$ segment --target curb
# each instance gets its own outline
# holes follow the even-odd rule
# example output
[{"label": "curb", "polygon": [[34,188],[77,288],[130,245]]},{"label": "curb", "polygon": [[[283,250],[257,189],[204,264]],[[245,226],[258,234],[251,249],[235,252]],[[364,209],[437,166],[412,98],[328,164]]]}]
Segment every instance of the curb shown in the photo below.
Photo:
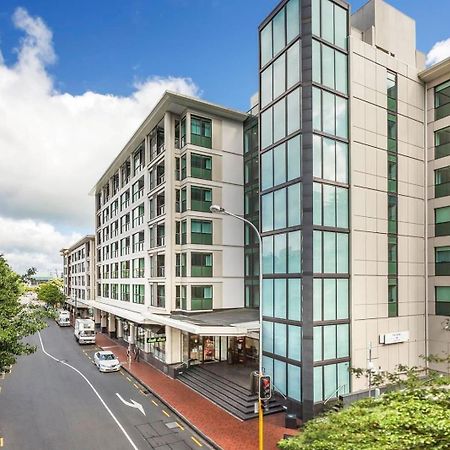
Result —
[{"label": "curb", "polygon": [[184,415],[179,412],[164,400],[160,395],[155,392],[147,385],[135,376],[128,368],[122,366],[120,367],[130,375],[144,387],[153,395],[163,404],[175,414],[179,416],[183,420],[198,434],[215,450],[225,450],[217,444],[210,438],[187,419]]}]

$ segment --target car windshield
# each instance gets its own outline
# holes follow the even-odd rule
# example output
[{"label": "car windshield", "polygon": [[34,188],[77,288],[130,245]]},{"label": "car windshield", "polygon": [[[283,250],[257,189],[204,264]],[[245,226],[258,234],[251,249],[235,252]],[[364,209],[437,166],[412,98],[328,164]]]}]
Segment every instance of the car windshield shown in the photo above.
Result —
[{"label": "car windshield", "polygon": [[82,335],[86,336],[90,336],[94,335],[94,332],[91,330],[85,330],[81,332],[82,334]]},{"label": "car windshield", "polygon": [[102,360],[114,360],[116,359],[114,355],[112,354],[100,354],[99,359]]}]

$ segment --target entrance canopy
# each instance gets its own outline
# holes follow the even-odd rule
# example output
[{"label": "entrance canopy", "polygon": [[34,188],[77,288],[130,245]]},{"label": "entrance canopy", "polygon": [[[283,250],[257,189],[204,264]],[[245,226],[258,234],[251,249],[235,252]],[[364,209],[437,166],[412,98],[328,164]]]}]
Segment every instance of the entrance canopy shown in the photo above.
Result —
[{"label": "entrance canopy", "polygon": [[93,307],[138,324],[153,324],[166,325],[184,331],[202,336],[243,336],[245,335],[258,337],[259,327],[259,311],[255,309],[248,309],[244,308],[236,309],[221,310],[210,312],[187,314],[177,314],[165,315],[147,311],[138,312],[115,306],[103,302],[95,301],[87,301],[88,305]]},{"label": "entrance canopy", "polygon": [[88,309],[90,306],[84,302],[80,300],[78,300],[76,301],[70,298],[66,298],[65,303],[78,308],[79,309]]}]

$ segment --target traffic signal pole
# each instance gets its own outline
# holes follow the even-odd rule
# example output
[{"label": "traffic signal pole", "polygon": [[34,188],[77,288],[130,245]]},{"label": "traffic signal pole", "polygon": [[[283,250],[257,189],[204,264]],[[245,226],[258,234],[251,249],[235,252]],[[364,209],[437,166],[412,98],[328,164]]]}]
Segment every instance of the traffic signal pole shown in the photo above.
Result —
[{"label": "traffic signal pole", "polygon": [[[260,394],[258,397],[258,401],[259,421],[259,450],[263,450],[264,445],[263,444],[264,431],[263,430],[263,413],[264,415],[263,408],[263,404]],[[261,385],[261,373],[260,375],[259,381]]]}]

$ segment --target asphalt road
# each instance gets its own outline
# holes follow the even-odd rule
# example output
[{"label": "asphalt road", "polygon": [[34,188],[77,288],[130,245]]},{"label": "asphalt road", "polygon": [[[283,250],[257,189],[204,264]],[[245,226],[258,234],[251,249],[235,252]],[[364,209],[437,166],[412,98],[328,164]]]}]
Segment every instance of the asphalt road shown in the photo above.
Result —
[{"label": "asphalt road", "polygon": [[[124,371],[102,374],[91,361],[97,348],[93,345],[79,346],[73,338],[73,327],[60,328],[52,320],[47,328],[40,333],[46,353],[75,367],[81,374],[60,362],[56,361],[42,351],[38,334],[29,338],[29,342],[38,347],[36,353],[19,358],[11,373],[0,379],[0,447],[13,450],[104,450],[144,449],[175,450],[207,449],[211,448],[183,421],[141,386]],[[132,405],[134,401],[142,405],[145,415],[138,409],[124,404],[117,394]],[[86,378],[97,392],[98,396],[90,386]]]}]

